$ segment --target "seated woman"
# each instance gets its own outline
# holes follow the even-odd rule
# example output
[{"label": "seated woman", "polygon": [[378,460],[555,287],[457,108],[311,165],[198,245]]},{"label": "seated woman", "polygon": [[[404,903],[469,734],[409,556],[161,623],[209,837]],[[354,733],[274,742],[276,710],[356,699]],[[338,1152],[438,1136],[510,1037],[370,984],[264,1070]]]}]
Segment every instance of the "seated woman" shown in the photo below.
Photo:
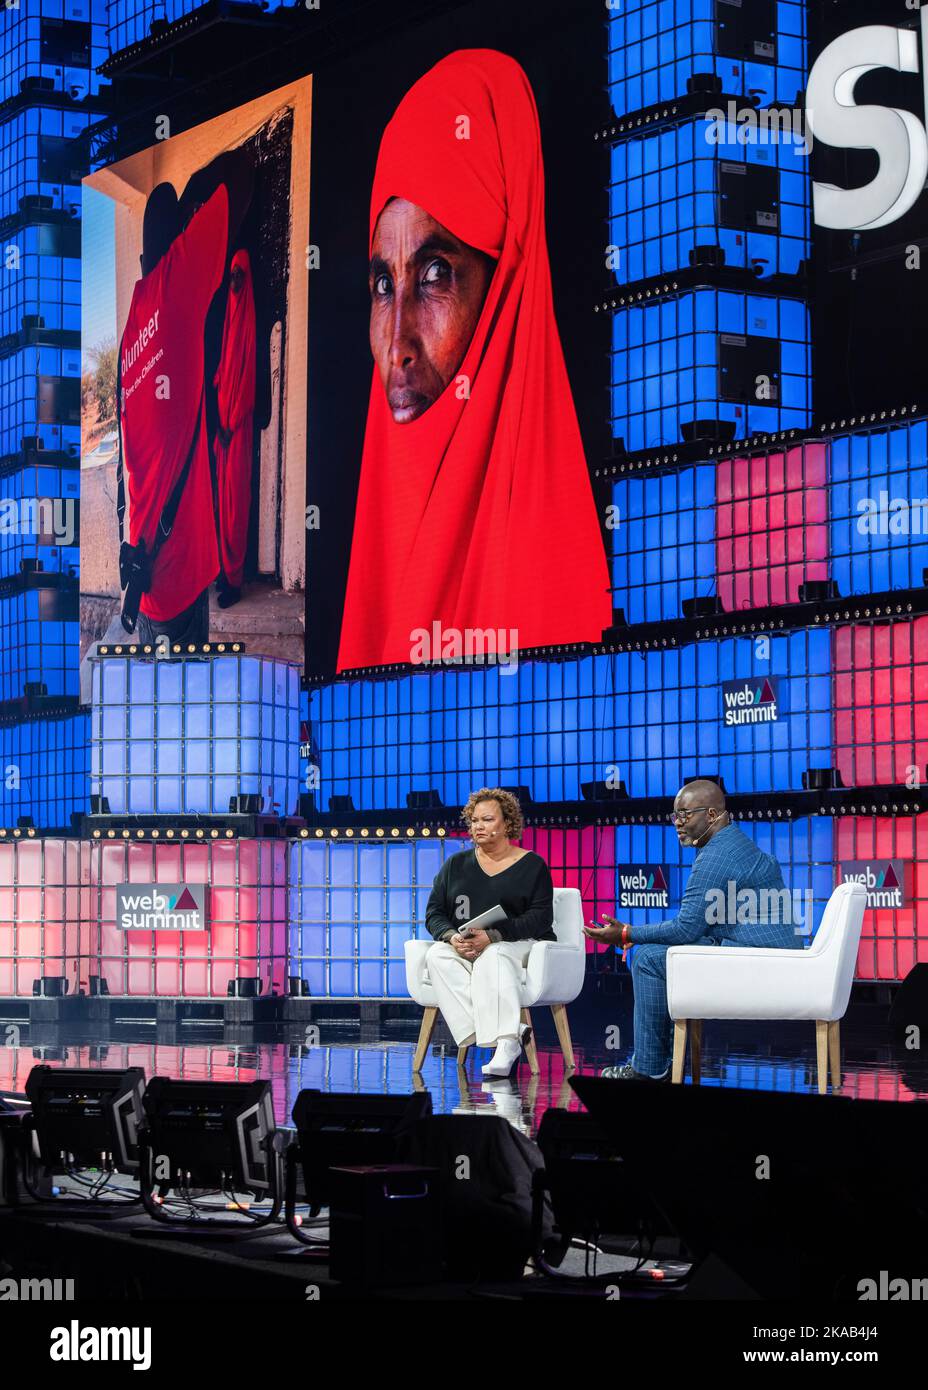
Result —
[{"label": "seated woman", "polygon": [[[524,966],[535,940],[556,940],[553,928],[553,887],[549,869],[540,856],[510,843],[522,835],[523,821],[519,802],[508,790],[483,788],[470,795],[461,815],[474,840],[474,849],[450,855],[436,876],[426,911],[426,925],[436,941],[427,954],[428,973],[438,998],[439,1007],[458,1046],[495,1047],[494,1056],[481,1070],[488,1077],[509,1076],[531,1032],[526,1024],[520,1027],[520,988]],[[504,909],[506,917],[491,927],[464,934],[468,921],[498,905]]]}]

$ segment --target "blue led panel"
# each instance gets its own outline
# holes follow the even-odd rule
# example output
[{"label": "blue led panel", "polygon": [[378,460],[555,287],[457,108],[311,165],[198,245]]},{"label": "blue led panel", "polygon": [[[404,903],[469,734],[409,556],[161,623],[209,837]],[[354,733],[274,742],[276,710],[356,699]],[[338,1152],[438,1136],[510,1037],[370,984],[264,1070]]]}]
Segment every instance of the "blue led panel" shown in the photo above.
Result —
[{"label": "blue led panel", "polygon": [[[495,669],[425,673],[375,683],[338,682],[310,693],[310,725],[322,777],[318,804],[326,807],[331,794],[351,794],[357,810],[405,808],[407,792],[435,788],[446,806],[461,806],[479,785],[527,785],[536,801],[580,801],[584,781],[624,780],[630,796],[673,796],[685,777],[700,771],[722,774],[729,789],[744,793],[799,787],[807,766],[831,766],[831,663],[829,633],[814,631],[769,637],[767,647],[748,639],[698,643],[681,649],[604,655],[556,663],[529,663],[507,676]],[[769,676],[776,709],[744,714],[748,702],[770,703],[762,687]],[[726,721],[726,685],[736,686],[732,716]]]},{"label": "blue led panel", "polygon": [[73,208],[79,211],[81,203],[81,156],[74,143],[88,126],[101,118],[103,113],[58,106],[38,105],[15,109],[5,119],[0,112],[0,218],[18,213],[21,196],[38,193],[50,198],[52,207],[69,211]]},{"label": "blue led panel", "polygon": [[613,514],[609,535],[612,545],[613,600],[615,608],[623,610],[628,623],[650,622],[680,618],[682,599],[716,593],[716,512],[715,501],[716,465],[704,465],[663,475],[617,480],[612,489]]},{"label": "blue led panel", "polygon": [[43,249],[47,243],[45,227],[29,224],[4,238],[4,273],[0,295],[0,338],[19,332],[26,315],[42,315],[46,329],[80,331],[80,299],[81,275],[79,258],[50,254]]},{"label": "blue led panel", "polygon": [[15,827],[20,816],[29,816],[38,830],[70,829],[72,813],[88,811],[89,773],[89,718],[85,711],[65,717],[34,719],[17,723],[0,722],[0,826]]},{"label": "blue led panel", "polygon": [[437,836],[393,841],[360,841],[302,840],[293,842],[290,849],[289,974],[305,978],[314,997],[407,997],[403,944],[412,936],[429,936],[424,925],[425,910],[433,880],[445,858],[471,842]]},{"label": "blue led panel", "polygon": [[39,399],[45,387],[57,388],[61,377],[72,381],[78,403],[81,364],[79,347],[63,348],[48,346],[30,346],[4,355],[0,354],[0,457],[19,453],[25,437],[37,437],[45,449],[66,451],[77,460],[80,447],[80,424],[40,419]]},{"label": "blue led panel", "polygon": [[[810,182],[805,148],[787,141],[746,145],[737,140],[735,126],[699,118],[658,132],[616,141],[611,151],[610,242],[617,250],[615,277],[620,285],[688,268],[695,247],[720,247],[726,265],[752,270],[762,278],[776,273],[795,274],[810,253]],[[770,170],[749,227],[724,226],[724,209],[742,191],[750,169]]]},{"label": "blue led panel", "polygon": [[77,575],[79,560],[78,508],[79,476],[77,469],[44,464],[40,454],[30,454],[28,463],[0,475],[0,578],[11,578],[19,574],[24,563],[38,561],[44,571]]},{"label": "blue led panel", "polygon": [[842,595],[862,594],[921,585],[928,562],[928,426],[923,418],[834,437],[829,444],[829,502],[832,576]]},{"label": "blue led panel", "polygon": [[233,795],[260,795],[265,814],[293,815],[298,799],[298,670],[293,665],[265,658],[231,655],[206,658],[154,661],[105,657],[94,662],[92,693],[91,756],[91,790],[108,798],[111,813],[226,814]]},{"label": "blue led panel", "polygon": [[[62,595],[52,590],[30,589],[0,596],[0,629],[3,633],[3,641],[0,645],[0,701],[18,699],[24,695],[26,683],[39,682],[44,684],[48,695],[77,695],[79,686],[76,653],[78,649],[78,628],[76,602],[69,605]],[[73,621],[61,616],[73,612]]]},{"label": "blue led panel", "polygon": [[107,0],[19,0],[18,7],[5,7],[3,44],[0,50],[0,102],[18,96],[22,79],[40,77],[57,91],[69,93],[77,99],[97,94],[102,84],[95,70],[107,59],[106,34]]},{"label": "blue led panel", "polygon": [[[771,432],[808,425],[811,405],[811,352],[808,308],[801,302],[783,298],[701,288],[688,293],[672,294],[656,302],[631,305],[614,311],[612,370],[613,433],[629,452],[685,440],[687,427],[696,421],[731,422],[736,440],[757,432]],[[735,399],[725,399],[730,379],[724,373],[726,352],[744,375]],[[753,372],[755,362],[767,378],[766,384]],[[756,344],[767,345],[760,358],[754,356]],[[778,372],[775,393],[772,372]]]},{"label": "blue led panel", "polygon": [[[805,6],[802,0],[778,0],[776,7],[776,32],[772,53],[762,34],[749,40],[735,56],[726,56],[733,46],[725,40],[734,22],[740,21],[742,6],[717,5],[715,0],[623,0],[609,7],[608,80],[613,110],[619,116],[686,94],[688,81],[697,74],[716,74],[726,95],[757,95],[762,106],[777,102],[792,103],[805,86],[806,60],[805,37]],[[723,31],[716,20],[731,15]]]}]

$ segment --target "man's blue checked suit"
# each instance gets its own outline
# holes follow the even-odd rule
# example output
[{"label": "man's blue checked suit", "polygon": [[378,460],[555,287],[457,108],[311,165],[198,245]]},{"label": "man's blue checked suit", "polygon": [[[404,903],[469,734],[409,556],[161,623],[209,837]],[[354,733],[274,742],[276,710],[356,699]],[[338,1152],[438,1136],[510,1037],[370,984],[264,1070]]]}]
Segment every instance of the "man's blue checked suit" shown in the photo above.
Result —
[{"label": "man's blue checked suit", "polygon": [[[628,956],[634,984],[634,1054],[631,1062],[636,1071],[652,1077],[663,1076],[671,1062],[673,1027],[667,1008],[666,955],[669,946],[682,944],[801,948],[804,944],[801,925],[794,926],[786,901],[782,872],[776,859],[762,851],[734,825],[719,831],[698,851],[676,916],[658,924],[632,927],[630,932],[635,944]],[[738,913],[730,912],[738,893],[749,888],[759,895],[753,906],[746,896]],[[746,921],[732,920],[742,915],[751,918]],[[761,895],[764,890],[773,890],[766,899]]]}]

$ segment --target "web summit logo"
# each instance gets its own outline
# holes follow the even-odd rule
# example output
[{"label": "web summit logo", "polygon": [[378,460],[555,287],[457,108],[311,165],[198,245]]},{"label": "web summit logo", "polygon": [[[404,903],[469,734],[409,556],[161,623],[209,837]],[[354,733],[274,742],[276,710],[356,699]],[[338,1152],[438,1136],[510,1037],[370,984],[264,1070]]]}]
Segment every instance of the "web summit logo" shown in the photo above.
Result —
[{"label": "web summit logo", "polygon": [[862,883],[867,890],[867,908],[899,909],[905,905],[905,863],[900,860],[882,860],[878,861],[854,861],[841,863],[841,881]]},{"label": "web summit logo", "polygon": [[662,866],[640,865],[619,865],[618,870],[618,905],[619,909],[643,908],[663,910],[669,908],[669,899],[666,869]]},{"label": "web summit logo", "polygon": [[764,677],[756,679],[725,681],[722,688],[724,723],[726,727],[778,721],[779,713],[779,687],[777,677]]},{"label": "web summit logo", "polygon": [[205,898],[205,886],[201,884],[190,885],[161,883],[156,885],[125,884],[117,885],[116,924],[119,929],[152,931],[167,930],[179,931],[202,930],[206,929]]}]

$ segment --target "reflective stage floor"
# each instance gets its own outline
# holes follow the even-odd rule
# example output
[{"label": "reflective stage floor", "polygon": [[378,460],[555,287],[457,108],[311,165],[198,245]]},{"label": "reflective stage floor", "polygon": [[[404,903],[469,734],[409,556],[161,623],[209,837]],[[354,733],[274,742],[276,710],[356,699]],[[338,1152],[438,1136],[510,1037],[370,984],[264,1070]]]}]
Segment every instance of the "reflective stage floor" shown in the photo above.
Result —
[{"label": "reflective stage floor", "polygon": [[[568,1075],[548,1010],[533,1015],[541,1071],[533,1078],[524,1057],[509,1080],[485,1081],[480,1070],[490,1051],[471,1049],[465,1069],[458,1068],[454,1046],[439,1029],[419,1076],[412,1075],[412,1059],[418,1028],[417,1019],[393,1020],[377,1029],[348,1020],[312,1025],[280,1025],[232,1028],[212,1023],[163,1027],[114,1021],[104,1026],[9,1023],[0,1018],[0,1091],[22,1092],[31,1067],[42,1061],[54,1066],[119,1068],[141,1066],[147,1074],[196,1079],[271,1080],[277,1121],[288,1126],[295,1097],[304,1087],[331,1091],[403,1094],[418,1088],[431,1092],[434,1113],[501,1114],[528,1134],[534,1134],[546,1108],[579,1108],[579,1102],[567,1084]],[[814,1024],[706,1023],[704,1027],[702,1085],[794,1092],[816,1091]],[[928,1098],[928,1059],[923,1052],[909,1052],[892,1045],[883,1008],[852,1008],[842,1026],[842,1095],[899,1102]],[[578,1071],[589,1074],[627,1059],[631,1051],[631,994],[583,999],[569,1009]]]}]

